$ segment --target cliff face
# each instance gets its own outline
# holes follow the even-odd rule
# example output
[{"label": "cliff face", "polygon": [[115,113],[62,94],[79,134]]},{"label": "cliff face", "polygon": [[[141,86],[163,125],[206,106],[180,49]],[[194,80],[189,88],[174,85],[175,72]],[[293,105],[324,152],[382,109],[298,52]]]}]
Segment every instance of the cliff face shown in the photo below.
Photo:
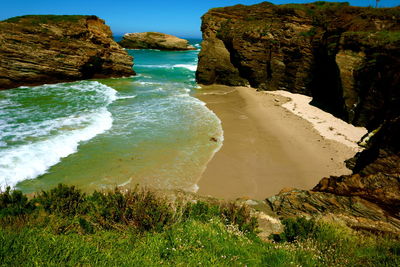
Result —
[{"label": "cliff face", "polygon": [[384,9],[358,8],[335,3],[319,3],[303,5],[284,5],[278,6],[265,2],[257,5],[249,6],[238,5],[231,7],[212,9],[202,17],[203,42],[197,74],[197,81],[202,84],[250,85],[255,88],[266,90],[276,90],[280,89],[312,96],[314,104],[356,125],[367,126],[369,130],[377,128],[385,116],[400,103],[398,85],[400,81],[400,8]]},{"label": "cliff face", "polygon": [[355,228],[400,233],[400,144],[398,140],[400,131],[400,8],[384,9],[361,8],[351,7],[344,4],[317,2],[313,4],[276,6],[266,2],[252,6],[237,6],[213,9],[204,15],[202,19],[203,42],[196,76],[199,83],[206,84],[217,83],[229,85],[248,85],[263,90],[285,90],[312,96],[315,105],[353,124],[367,127],[371,135],[365,143],[366,149],[347,162],[348,166],[353,169],[353,175],[323,178],[318,185],[311,190],[287,190],[266,200],[272,210],[282,217],[300,216],[332,216],[341,218]]},{"label": "cliff face", "polygon": [[102,20],[95,16],[60,16],[45,15],[41,16],[25,16],[13,18],[0,22],[0,89],[14,88],[23,85],[34,85],[94,78],[116,77],[134,75],[132,58],[112,39],[112,33],[109,27]]},{"label": "cliff face", "polygon": [[195,50],[196,48],[189,44],[187,40],[179,38],[178,37],[166,34],[154,32],[144,32],[140,33],[129,33],[124,35],[122,40],[119,43],[122,47],[130,49],[155,49],[176,51],[191,50]]}]

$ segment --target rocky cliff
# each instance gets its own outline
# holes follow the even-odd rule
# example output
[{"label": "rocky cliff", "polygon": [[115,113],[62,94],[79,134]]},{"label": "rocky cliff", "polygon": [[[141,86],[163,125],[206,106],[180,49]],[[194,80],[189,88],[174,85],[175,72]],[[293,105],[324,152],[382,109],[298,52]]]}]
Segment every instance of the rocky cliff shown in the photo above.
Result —
[{"label": "rocky cliff", "polygon": [[23,85],[34,85],[94,78],[116,77],[134,75],[132,57],[112,39],[112,33],[109,27],[102,20],[95,16],[67,16],[39,15],[16,17],[0,22],[0,89],[14,88]]},{"label": "rocky cliff", "polygon": [[238,5],[231,7],[212,9],[202,17],[203,42],[197,74],[197,81],[202,84],[250,85],[255,88],[266,90],[274,90],[281,89],[312,96],[314,104],[356,125],[366,126],[371,130],[377,128],[385,116],[398,106],[400,97],[398,87],[400,80],[400,8],[384,9],[362,8],[352,7],[344,4],[317,2],[313,4],[299,5],[282,5],[278,6],[265,2],[257,5],[249,6]]},{"label": "rocky cliff", "polygon": [[202,17],[203,42],[196,75],[198,83],[205,84],[248,85],[263,90],[274,90],[278,89],[313,96],[313,104],[355,125],[366,126],[371,133],[364,141],[367,148],[346,163],[353,169],[353,175],[325,178],[312,190],[286,190],[266,200],[272,210],[282,217],[299,216],[331,216],[342,219],[355,228],[400,233],[400,144],[398,140],[400,131],[400,8],[380,9],[352,7],[345,3],[316,2],[312,4],[298,5],[277,5],[265,2],[257,5],[249,6],[238,5],[231,7],[212,9]]},{"label": "rocky cliff", "polygon": [[122,40],[119,42],[122,47],[130,49],[150,49],[169,50],[174,51],[195,50],[196,48],[189,44],[187,40],[179,38],[175,36],[162,33],[152,32],[144,32],[140,33],[128,33],[124,35]]}]

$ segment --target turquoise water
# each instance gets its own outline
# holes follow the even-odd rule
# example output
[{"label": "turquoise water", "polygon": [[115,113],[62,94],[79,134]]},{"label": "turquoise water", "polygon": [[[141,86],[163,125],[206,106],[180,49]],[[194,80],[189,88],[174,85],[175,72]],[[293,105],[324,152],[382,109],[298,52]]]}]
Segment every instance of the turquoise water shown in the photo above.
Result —
[{"label": "turquoise water", "polygon": [[[194,76],[197,63],[197,55],[199,51],[167,52],[152,50],[127,50],[135,59],[135,70],[138,76],[114,79],[92,80],[32,87],[22,87],[0,92],[0,183],[2,187],[7,185],[14,186],[26,192],[31,192],[50,188],[59,183],[74,184],[86,190],[114,187],[118,185],[133,186],[137,184],[164,189],[173,189],[196,190],[196,184],[207,163],[222,144],[222,129],[219,119],[199,100],[193,97],[197,87]],[[218,142],[210,141],[213,136]]]}]

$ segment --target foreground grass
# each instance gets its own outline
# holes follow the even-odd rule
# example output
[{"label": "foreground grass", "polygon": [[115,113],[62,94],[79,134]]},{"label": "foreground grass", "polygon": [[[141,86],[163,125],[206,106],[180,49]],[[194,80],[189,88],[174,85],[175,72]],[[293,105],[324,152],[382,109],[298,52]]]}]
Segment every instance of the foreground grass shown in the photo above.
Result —
[{"label": "foreground grass", "polygon": [[[134,266],[138,265],[151,266],[163,264],[177,266],[346,266],[400,266],[400,245],[397,239],[381,236],[364,235],[353,231],[342,225],[296,219],[284,221],[286,227],[284,233],[273,236],[274,242],[262,242],[256,235],[256,225],[246,207],[229,204],[222,205],[205,202],[177,202],[173,205],[150,191],[136,191],[125,194],[115,191],[106,194],[98,193],[88,196],[73,188],[61,186],[51,191],[42,193],[31,201],[18,192],[3,192],[0,196],[0,264],[5,266],[24,265],[67,265]],[[147,222],[140,224],[135,220],[143,220]]]}]

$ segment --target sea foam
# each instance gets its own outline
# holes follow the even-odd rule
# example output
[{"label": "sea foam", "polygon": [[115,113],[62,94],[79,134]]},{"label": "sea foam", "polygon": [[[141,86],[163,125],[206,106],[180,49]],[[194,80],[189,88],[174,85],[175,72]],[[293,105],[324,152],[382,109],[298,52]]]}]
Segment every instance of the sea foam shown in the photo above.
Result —
[{"label": "sea foam", "polygon": [[[50,120],[40,121],[28,121],[18,124],[18,118],[4,126],[0,133],[0,188],[7,186],[14,186],[19,182],[28,179],[32,179],[47,172],[50,167],[58,163],[63,158],[76,152],[80,143],[91,139],[97,135],[111,128],[113,121],[111,113],[107,109],[107,105],[117,99],[115,90],[98,82],[86,82],[88,81],[69,84],[47,85],[37,88],[41,90],[59,90],[63,88],[72,90],[59,97],[72,97],[73,90],[77,96],[87,93],[86,97],[92,99],[92,103],[97,103],[95,108],[89,106],[84,108],[79,112]],[[0,110],[0,115],[5,115],[7,110]],[[36,90],[36,88],[24,88],[24,90]],[[21,92],[9,92],[9,94],[18,94]],[[29,109],[22,109],[21,112],[27,112]],[[8,106],[8,110],[13,107]]]},{"label": "sea foam", "polygon": [[158,65],[135,65],[136,67],[149,68],[163,68],[167,69],[178,68],[185,68],[191,71],[196,71],[197,69],[197,65],[193,64],[176,64],[172,65],[166,64],[162,64]]},{"label": "sea foam", "polygon": [[197,69],[197,65],[185,64],[177,64],[172,67],[180,68],[184,68],[188,69],[192,71],[196,71]]}]

